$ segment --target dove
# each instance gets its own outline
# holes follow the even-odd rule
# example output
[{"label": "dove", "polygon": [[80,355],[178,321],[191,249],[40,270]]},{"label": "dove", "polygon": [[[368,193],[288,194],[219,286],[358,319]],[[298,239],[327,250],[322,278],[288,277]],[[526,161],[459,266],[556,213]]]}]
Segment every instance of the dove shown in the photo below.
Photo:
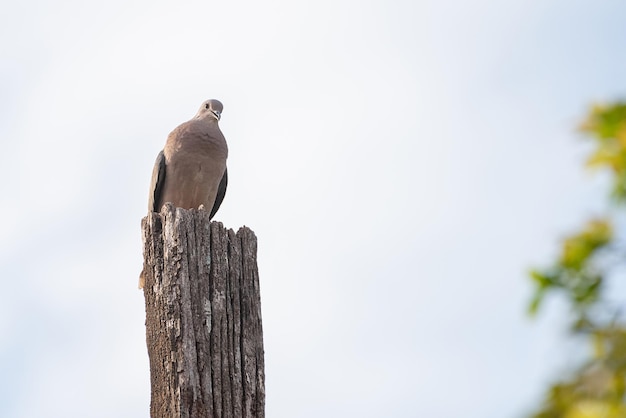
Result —
[{"label": "dove", "polygon": [[226,165],[228,150],[225,138],[218,125],[223,109],[222,103],[214,99],[204,101],[195,116],[190,120],[181,124],[170,133],[163,149],[158,155],[152,173],[148,206],[149,211],[159,212],[165,202],[171,202],[174,206],[189,209],[197,209],[201,206],[210,211],[210,219],[214,217],[224,198],[228,180]]}]

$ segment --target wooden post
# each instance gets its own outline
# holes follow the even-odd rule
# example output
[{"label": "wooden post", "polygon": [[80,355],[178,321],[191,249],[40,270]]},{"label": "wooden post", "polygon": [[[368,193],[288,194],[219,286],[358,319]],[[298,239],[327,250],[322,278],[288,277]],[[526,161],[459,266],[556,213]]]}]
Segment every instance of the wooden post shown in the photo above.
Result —
[{"label": "wooden post", "polygon": [[141,221],[144,245],[144,290],[146,313],[146,333],[151,375],[151,418],[263,418],[265,397],[264,376],[264,360],[258,271],[256,259],[257,242],[255,234],[245,226],[236,233],[225,229],[220,222],[209,222],[209,213],[202,210],[186,210],[166,204],[160,213],[151,213]]}]

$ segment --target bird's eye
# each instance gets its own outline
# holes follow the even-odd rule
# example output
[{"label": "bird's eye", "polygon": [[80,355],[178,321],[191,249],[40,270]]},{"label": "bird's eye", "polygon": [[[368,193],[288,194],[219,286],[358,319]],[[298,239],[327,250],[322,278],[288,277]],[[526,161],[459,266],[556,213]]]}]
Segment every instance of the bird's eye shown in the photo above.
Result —
[{"label": "bird's eye", "polygon": [[205,109],[209,109],[210,108],[210,104],[208,103],[205,104]]}]

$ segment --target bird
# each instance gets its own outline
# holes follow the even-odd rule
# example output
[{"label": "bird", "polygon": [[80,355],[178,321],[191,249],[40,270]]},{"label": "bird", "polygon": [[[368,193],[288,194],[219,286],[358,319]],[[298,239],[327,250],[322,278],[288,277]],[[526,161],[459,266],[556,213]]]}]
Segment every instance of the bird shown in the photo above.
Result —
[{"label": "bird", "polygon": [[197,209],[201,206],[210,211],[209,219],[213,218],[221,205],[225,195],[228,181],[226,163],[228,155],[228,148],[225,138],[218,125],[224,106],[219,100],[210,99],[203,102],[195,116],[177,127],[168,135],[164,148],[157,156],[152,174],[148,204],[150,212],[159,212],[166,202],[170,202],[176,207],[187,209]]},{"label": "bird", "polygon": [[[163,150],[158,153],[153,169],[148,200],[148,211],[159,212],[165,203],[170,202],[176,207],[187,209],[199,209],[210,210],[209,221],[213,218],[221,205],[225,195],[228,181],[226,163],[228,155],[228,148],[225,138],[218,125],[224,106],[219,100],[210,99],[203,102],[195,116],[190,120],[179,125],[168,136]],[[139,289],[143,289],[145,282],[145,271],[142,271],[139,278]]]}]

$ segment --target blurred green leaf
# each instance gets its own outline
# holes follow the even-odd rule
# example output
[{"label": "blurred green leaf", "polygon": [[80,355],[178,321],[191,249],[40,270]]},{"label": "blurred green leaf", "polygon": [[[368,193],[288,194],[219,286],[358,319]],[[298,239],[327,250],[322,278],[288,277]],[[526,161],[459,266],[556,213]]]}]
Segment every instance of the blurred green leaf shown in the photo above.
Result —
[{"label": "blurred green leaf", "polygon": [[592,254],[599,248],[609,243],[612,237],[612,229],[611,225],[607,220],[601,219],[596,219],[589,222],[581,232],[565,239],[560,260],[560,264],[567,269],[579,270]]},{"label": "blurred green leaf", "polygon": [[535,283],[542,289],[546,288],[554,284],[554,277],[545,273],[541,272],[537,270],[531,270],[530,274]]},{"label": "blurred green leaf", "polygon": [[581,125],[580,129],[589,135],[591,139],[595,141],[596,148],[589,157],[587,165],[594,168],[607,168],[614,174],[612,192],[612,197],[616,199],[618,203],[626,203],[626,103],[617,103],[609,105],[597,105],[592,108],[587,118]]},{"label": "blurred green leaf", "polygon": [[560,290],[564,292],[573,303],[574,308],[583,309],[588,305],[596,300],[603,281],[603,275],[597,272],[593,262],[594,256],[611,242],[613,235],[613,229],[610,222],[605,219],[593,219],[586,224],[580,232],[566,238],[563,243],[560,257],[556,263],[551,267],[542,271],[537,269],[531,270],[530,275],[535,285],[535,291],[528,308],[530,314],[535,315],[545,296],[548,291]]},{"label": "blurred green leaf", "polygon": [[536,289],[534,294],[529,305],[528,310],[529,315],[534,316],[537,312],[540,305],[543,300],[545,294],[545,290],[543,288],[539,288],[537,289]]},{"label": "blurred green leaf", "polygon": [[581,130],[599,139],[605,139],[618,137],[626,124],[626,103],[616,103],[608,105],[597,105],[593,106],[586,120],[581,125]]}]

